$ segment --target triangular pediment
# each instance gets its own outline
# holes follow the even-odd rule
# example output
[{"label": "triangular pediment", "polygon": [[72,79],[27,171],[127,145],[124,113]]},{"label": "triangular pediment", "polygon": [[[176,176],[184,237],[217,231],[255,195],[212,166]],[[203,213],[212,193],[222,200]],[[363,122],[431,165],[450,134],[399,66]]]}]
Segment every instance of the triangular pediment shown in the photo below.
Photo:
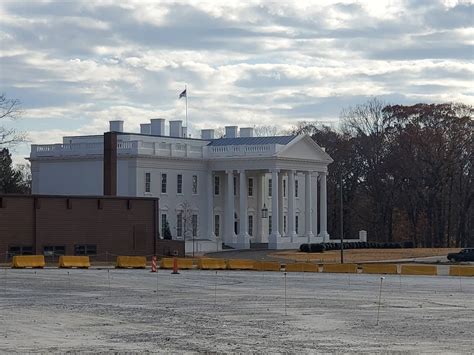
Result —
[{"label": "triangular pediment", "polygon": [[315,142],[314,142],[312,138],[307,135],[301,135],[294,139],[288,144],[281,149],[276,155],[278,158],[284,158],[310,160],[317,162],[323,162],[327,164],[332,163],[333,159]]}]

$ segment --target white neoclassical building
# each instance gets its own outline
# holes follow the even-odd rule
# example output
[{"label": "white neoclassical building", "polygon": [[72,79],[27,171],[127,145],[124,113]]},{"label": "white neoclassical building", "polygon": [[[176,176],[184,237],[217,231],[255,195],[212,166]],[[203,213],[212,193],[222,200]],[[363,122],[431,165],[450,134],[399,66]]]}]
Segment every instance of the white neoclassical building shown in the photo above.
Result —
[{"label": "white neoclassical building", "polygon": [[[169,135],[165,135],[165,119],[152,119],[151,123],[141,124],[141,133],[124,133],[122,121],[111,121],[109,130],[117,132],[117,194],[121,196],[143,196],[158,197],[160,201],[159,219],[162,227],[167,220],[173,238],[193,240],[196,250],[203,251],[220,249],[222,245],[240,249],[250,248],[251,244],[268,245],[268,249],[282,249],[297,248],[301,243],[326,241],[330,238],[327,229],[327,194],[326,189],[327,167],[332,161],[331,157],[307,135],[263,137],[253,137],[253,128],[226,127],[224,138],[215,139],[213,130],[201,130],[201,139],[185,138],[186,130],[181,121],[170,121]],[[37,194],[101,195],[103,191],[103,135],[63,137],[62,144],[32,145],[30,158],[32,170],[32,192]]]}]

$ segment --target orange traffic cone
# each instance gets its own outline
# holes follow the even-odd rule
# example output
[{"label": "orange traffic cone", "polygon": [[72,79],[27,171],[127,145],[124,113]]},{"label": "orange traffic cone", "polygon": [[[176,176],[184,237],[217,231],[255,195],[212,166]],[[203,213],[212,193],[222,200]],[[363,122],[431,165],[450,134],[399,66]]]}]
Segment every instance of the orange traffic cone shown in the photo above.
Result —
[{"label": "orange traffic cone", "polygon": [[178,263],[177,258],[173,258],[173,270],[172,274],[179,274],[178,269]]},{"label": "orange traffic cone", "polygon": [[157,272],[157,260],[156,256],[154,256],[152,257],[151,272]]}]

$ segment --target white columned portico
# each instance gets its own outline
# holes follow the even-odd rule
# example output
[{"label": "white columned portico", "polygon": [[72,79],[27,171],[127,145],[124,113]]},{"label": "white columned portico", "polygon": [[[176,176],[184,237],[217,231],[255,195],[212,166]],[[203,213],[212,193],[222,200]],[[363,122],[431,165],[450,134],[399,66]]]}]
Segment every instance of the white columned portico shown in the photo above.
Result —
[{"label": "white columned portico", "polygon": [[276,170],[272,170],[272,212],[271,216],[272,220],[272,232],[269,238],[269,246],[273,245],[277,246],[278,240],[281,236],[279,230],[279,203],[278,193],[279,195],[278,186],[278,180],[279,170],[274,169]]},{"label": "white columned portico", "polygon": [[295,171],[291,169],[288,173],[288,235],[291,239],[292,242],[296,242],[297,235],[295,229]]},{"label": "white columned portico", "polygon": [[312,189],[311,187],[312,193],[312,231],[314,236],[318,235],[317,230],[318,232],[318,174],[317,172],[313,172],[312,177]]},{"label": "white columned portico", "polygon": [[234,175],[232,170],[226,170],[227,178],[227,185],[225,207],[226,205],[225,224],[225,231],[224,242],[227,244],[233,244],[235,240],[234,225],[234,179]]},{"label": "white columned portico", "polygon": [[239,211],[240,218],[239,231],[239,235],[237,239],[237,248],[242,249],[246,249],[250,248],[250,244],[249,239],[247,221],[248,223],[247,208],[247,181],[246,174],[245,170],[240,170],[239,173],[240,185],[239,189],[240,193],[240,213]]},{"label": "white columned portico", "polygon": [[306,231],[305,235],[307,238],[308,243],[311,243],[311,238],[315,237],[314,236],[312,230],[312,215],[311,211],[312,207],[311,186],[311,172],[306,170],[305,175],[305,219]]},{"label": "white columned portico", "polygon": [[216,235],[214,233],[214,200],[213,179],[213,173],[211,169],[208,173],[207,183],[208,203],[207,209],[208,211],[208,216],[207,220],[208,228],[208,235],[211,240],[215,240],[216,239]]},{"label": "white columned portico", "polygon": [[329,235],[327,231],[327,186],[326,188],[327,180],[327,173],[323,171],[320,175],[320,186],[321,190],[320,197],[320,237],[323,238],[323,242],[329,241]]}]

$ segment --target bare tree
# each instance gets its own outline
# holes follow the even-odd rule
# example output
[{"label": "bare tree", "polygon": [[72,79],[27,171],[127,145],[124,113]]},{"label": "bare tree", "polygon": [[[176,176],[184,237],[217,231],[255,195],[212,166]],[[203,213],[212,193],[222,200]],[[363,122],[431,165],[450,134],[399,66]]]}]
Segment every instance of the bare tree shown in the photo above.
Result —
[{"label": "bare tree", "polygon": [[[20,101],[17,99],[9,99],[3,92],[0,96],[0,120],[12,120],[16,119],[20,116],[22,112],[20,109]],[[26,135],[22,132],[18,131],[13,128],[9,128],[0,124],[0,146],[10,146],[26,141]]]},{"label": "bare tree", "polygon": [[195,252],[194,241],[198,234],[198,226],[197,215],[194,211],[189,201],[185,200],[178,207],[181,215],[182,223],[182,233],[184,240],[193,240],[193,257]]},{"label": "bare tree", "polygon": [[254,134],[256,137],[275,136],[280,135],[283,133],[278,126],[272,125],[255,125],[254,128]]}]

